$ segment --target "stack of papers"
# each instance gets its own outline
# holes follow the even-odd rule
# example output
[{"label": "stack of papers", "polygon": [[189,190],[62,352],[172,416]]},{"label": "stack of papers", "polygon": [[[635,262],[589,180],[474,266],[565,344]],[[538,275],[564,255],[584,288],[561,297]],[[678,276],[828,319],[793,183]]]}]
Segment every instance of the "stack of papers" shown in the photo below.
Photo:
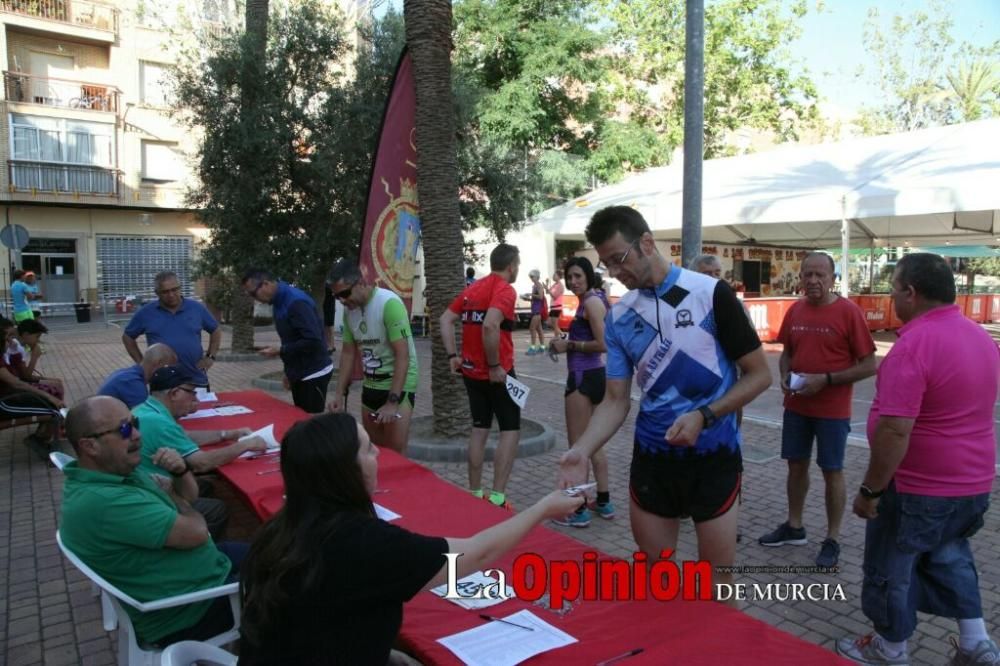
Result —
[{"label": "stack of papers", "polygon": [[267,447],[264,452],[256,451],[246,451],[239,457],[247,458],[259,455],[280,451],[280,443],[275,439],[274,432],[274,423],[269,425],[242,437],[237,441],[243,442],[254,437],[259,437],[265,441]]},{"label": "stack of papers", "polygon": [[481,666],[513,666],[537,654],[578,642],[575,638],[540,619],[527,609],[502,618],[505,622],[487,621],[481,626],[437,640],[466,664]]},{"label": "stack of papers", "polygon": [[[489,596],[485,598],[475,598],[485,588],[492,588],[487,594],[491,594],[496,591],[498,582],[495,578],[488,576],[481,570],[456,581],[456,589],[461,598],[457,599],[446,599],[466,609],[480,609],[495,605],[515,596],[513,589],[506,585],[505,597],[498,597]],[[444,598],[447,592],[447,583],[429,590],[435,595]]]}]

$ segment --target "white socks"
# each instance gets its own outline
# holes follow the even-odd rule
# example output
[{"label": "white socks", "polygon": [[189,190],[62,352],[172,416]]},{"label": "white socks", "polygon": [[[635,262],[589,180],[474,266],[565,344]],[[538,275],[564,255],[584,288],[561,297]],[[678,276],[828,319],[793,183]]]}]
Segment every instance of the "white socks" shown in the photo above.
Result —
[{"label": "white socks", "polygon": [[881,636],[876,633],[876,635],[883,648],[888,657],[896,658],[905,655],[907,650],[907,643],[905,640],[901,642],[892,642]]},{"label": "white socks", "polygon": [[983,618],[976,618],[972,619],[957,619],[960,634],[959,643],[960,649],[964,652],[970,652],[974,650],[982,640],[989,640],[989,636],[986,630],[985,623]]}]

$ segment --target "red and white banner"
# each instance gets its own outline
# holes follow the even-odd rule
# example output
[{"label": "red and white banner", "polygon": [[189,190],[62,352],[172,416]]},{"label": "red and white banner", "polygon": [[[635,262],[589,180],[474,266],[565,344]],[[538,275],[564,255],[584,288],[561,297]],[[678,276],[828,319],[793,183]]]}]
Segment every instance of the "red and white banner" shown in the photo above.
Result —
[{"label": "red and white banner", "polygon": [[366,280],[391,290],[399,295],[410,311],[417,256],[421,235],[418,198],[415,135],[415,92],[412,63],[408,51],[404,49],[397,67],[384,114],[370,180],[365,222],[360,249],[359,265]]}]

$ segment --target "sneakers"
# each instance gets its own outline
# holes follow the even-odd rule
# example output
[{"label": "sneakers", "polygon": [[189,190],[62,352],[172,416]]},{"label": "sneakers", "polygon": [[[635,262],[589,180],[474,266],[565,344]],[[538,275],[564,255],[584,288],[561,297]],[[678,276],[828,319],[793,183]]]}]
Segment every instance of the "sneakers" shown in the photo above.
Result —
[{"label": "sneakers", "polygon": [[994,641],[987,639],[980,641],[974,650],[970,652],[962,651],[952,636],[952,642],[955,648],[955,652],[948,666],[972,666],[996,664],[1000,664],[1000,649]]},{"label": "sneakers", "polygon": [[513,512],[514,508],[512,504],[506,498],[505,494],[495,492],[491,492],[488,497],[484,494],[483,499],[500,508]]},{"label": "sneakers", "polygon": [[602,518],[609,520],[615,518],[615,510],[613,505],[610,501],[604,504],[596,503],[589,503],[588,508]]},{"label": "sneakers", "polygon": [[589,509],[585,509],[580,512],[574,512],[563,518],[552,519],[554,523],[559,525],[580,528],[587,528],[591,522],[591,513]]},{"label": "sneakers", "polygon": [[841,655],[854,661],[859,664],[867,664],[908,666],[909,662],[908,655],[904,652],[894,657],[887,654],[881,638],[873,633],[856,639],[846,638],[838,640],[836,644],[836,651]]},{"label": "sneakers", "polygon": [[773,531],[763,536],[758,539],[759,544],[765,546],[798,545],[804,545],[808,543],[804,527],[796,528],[791,528],[787,521]]},{"label": "sneakers", "polygon": [[474,497],[478,499],[484,499],[484,492],[482,488],[475,490],[470,490],[470,492],[473,496]]},{"label": "sneakers", "polygon": [[526,355],[532,356],[543,352],[543,350],[539,347],[532,345],[527,349]]},{"label": "sneakers", "polygon": [[826,538],[822,543],[821,549],[816,558],[815,562],[818,567],[831,568],[837,565],[840,552],[840,547],[837,541],[831,538]]}]

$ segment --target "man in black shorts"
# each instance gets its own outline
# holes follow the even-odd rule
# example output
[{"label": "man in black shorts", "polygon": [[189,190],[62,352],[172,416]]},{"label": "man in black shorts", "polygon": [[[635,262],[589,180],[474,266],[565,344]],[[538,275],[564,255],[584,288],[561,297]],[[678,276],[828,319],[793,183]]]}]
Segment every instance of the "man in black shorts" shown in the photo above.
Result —
[{"label": "man in black shorts", "polygon": [[[719,568],[734,564],[742,465],[735,411],[769,387],[772,378],[759,340],[734,293],[724,282],[678,267],[661,255],[645,220],[630,206],[613,206],[595,213],[585,232],[609,274],[631,290],[613,306],[604,323],[607,354],[605,399],[595,410],[587,428],[561,462],[560,482],[565,486],[584,482],[589,457],[615,435],[628,415],[633,378],[643,392],[639,414],[636,420],[630,479],[630,517],[637,546],[652,559],[676,547],[681,518],[690,516],[695,524],[699,557]],[[714,582],[729,583],[733,577],[719,572]],[[737,381],[737,366],[743,374]]]},{"label": "man in black shorts", "polygon": [[[491,274],[472,283],[453,301],[439,319],[443,345],[448,352],[452,371],[462,374],[468,394],[473,421],[469,445],[469,475],[470,489],[475,496],[484,497],[496,505],[511,509],[505,494],[505,488],[513,466],[520,435],[520,409],[506,391],[506,376],[514,376],[512,331],[516,323],[514,307],[517,296],[512,284],[517,278],[520,262],[518,248],[501,243],[490,254]],[[494,458],[494,477],[492,492],[486,494],[482,486],[482,470],[486,446],[494,415],[497,419],[500,432],[499,441]],[[454,325],[462,321],[462,345],[461,356],[457,351]]]}]

